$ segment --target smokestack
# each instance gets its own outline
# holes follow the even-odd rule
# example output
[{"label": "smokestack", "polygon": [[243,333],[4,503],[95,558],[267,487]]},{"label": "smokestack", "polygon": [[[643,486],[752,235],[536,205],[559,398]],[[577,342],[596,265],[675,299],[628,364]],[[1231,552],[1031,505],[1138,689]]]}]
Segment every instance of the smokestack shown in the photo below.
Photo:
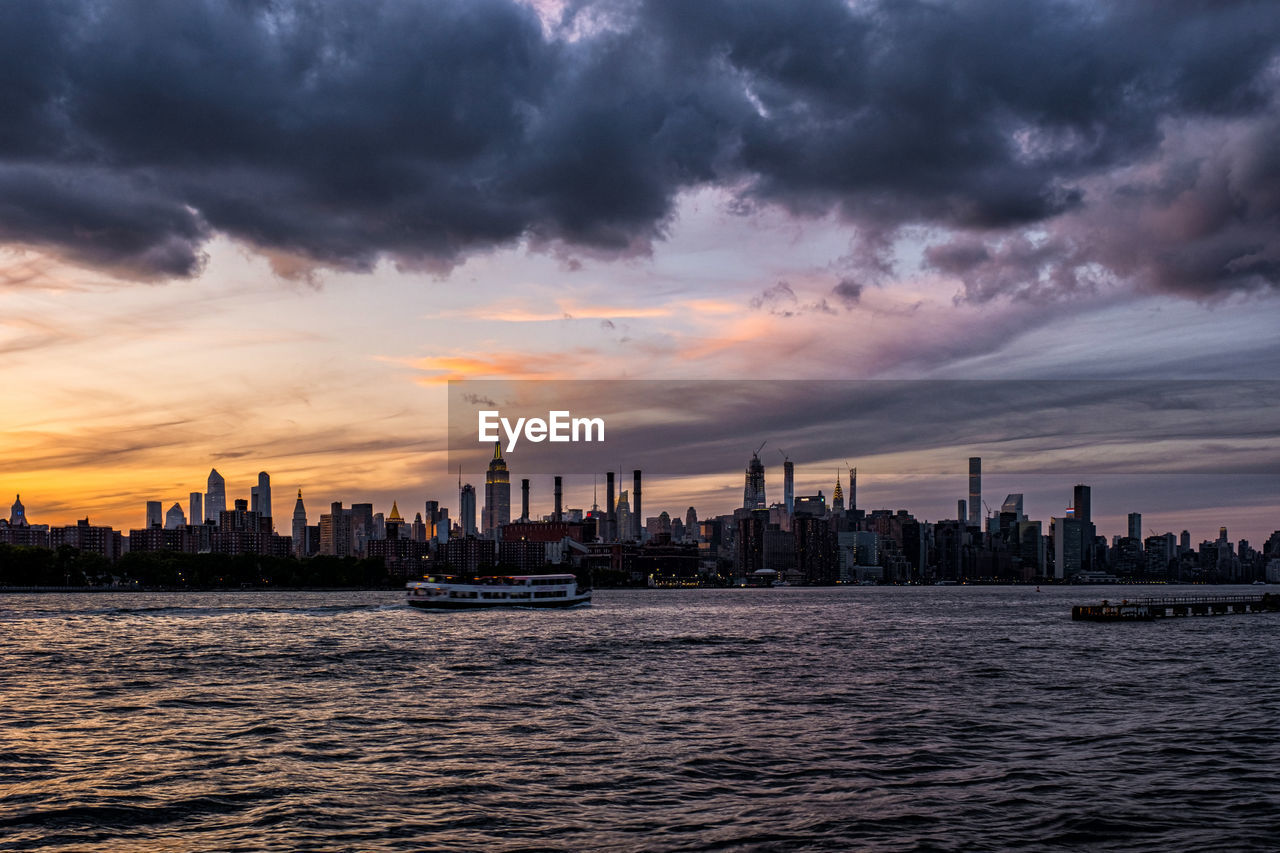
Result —
[{"label": "smokestack", "polygon": [[640,532],[643,526],[643,521],[641,501],[641,470],[637,469],[633,471],[633,491],[634,495],[633,506],[633,533],[637,542],[641,540],[641,536]]},{"label": "smokestack", "polygon": [[529,521],[530,487],[530,480],[526,478],[522,480],[522,506],[521,521]]},{"label": "smokestack", "polygon": [[607,494],[605,526],[602,538],[606,541],[614,541],[618,538],[615,529],[616,523],[615,490],[615,476],[613,471],[607,471]]},{"label": "smokestack", "polygon": [[557,475],[554,479],[554,506],[553,521],[560,522],[562,519],[562,477]]}]

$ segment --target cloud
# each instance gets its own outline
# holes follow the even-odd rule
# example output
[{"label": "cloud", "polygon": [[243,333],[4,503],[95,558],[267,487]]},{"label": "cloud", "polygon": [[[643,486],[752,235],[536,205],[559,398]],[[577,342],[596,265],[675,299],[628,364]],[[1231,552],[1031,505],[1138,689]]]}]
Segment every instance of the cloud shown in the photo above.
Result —
[{"label": "cloud", "polygon": [[[1277,286],[1280,276],[1276,238],[1280,160],[1275,153],[1278,18],[1267,3],[1021,3],[974,0],[954,3],[761,0],[614,0],[529,6],[512,0],[197,2],[143,6],[128,0],[62,0],[6,7],[1,30],[0,243],[40,247],[58,257],[127,279],[159,280],[200,274],[209,240],[222,233],[265,254],[281,275],[305,281],[321,268],[368,272],[385,259],[402,268],[443,272],[473,254],[520,243],[567,257],[620,257],[647,253],[668,234],[679,195],[708,186],[725,190],[737,210],[775,204],[799,217],[835,215],[851,225],[868,275],[888,268],[884,250],[903,226],[929,225],[940,238],[928,261],[959,276],[968,299],[1084,293],[1106,280],[1197,297]],[[960,265],[958,251],[986,248],[991,260]]]},{"label": "cloud", "polygon": [[797,304],[796,294],[790,285],[784,281],[779,281],[751,299],[750,304],[753,309],[760,309],[766,306],[776,306],[782,304]]},{"label": "cloud", "polygon": [[852,308],[860,302],[863,289],[863,285],[850,279],[843,279],[832,288],[832,295],[842,303],[847,308]]}]

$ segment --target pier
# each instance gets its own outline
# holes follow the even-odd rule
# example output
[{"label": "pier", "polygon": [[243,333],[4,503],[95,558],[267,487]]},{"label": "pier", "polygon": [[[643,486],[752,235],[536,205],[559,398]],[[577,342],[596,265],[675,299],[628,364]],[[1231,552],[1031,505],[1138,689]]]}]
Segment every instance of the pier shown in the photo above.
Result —
[{"label": "pier", "polygon": [[1072,607],[1072,620],[1077,621],[1111,622],[1118,621],[1152,621],[1162,618],[1197,616],[1209,616],[1245,613],[1280,612],[1280,595],[1267,593],[1258,595],[1167,597],[1122,600],[1119,604],[1105,600],[1099,605],[1077,605]]}]

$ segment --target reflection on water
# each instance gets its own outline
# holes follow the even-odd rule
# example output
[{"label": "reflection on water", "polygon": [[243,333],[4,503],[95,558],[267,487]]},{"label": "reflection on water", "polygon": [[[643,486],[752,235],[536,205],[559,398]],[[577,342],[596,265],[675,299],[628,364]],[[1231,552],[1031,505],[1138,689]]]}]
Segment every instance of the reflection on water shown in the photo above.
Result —
[{"label": "reflection on water", "polygon": [[1280,834],[1280,785],[1275,781],[1280,613],[1107,626],[1069,621],[1070,604],[1146,594],[1141,588],[947,588],[599,591],[591,609],[430,614],[407,610],[392,593],[292,593],[0,596],[0,849],[76,850],[199,849],[499,850],[912,849],[960,850],[1050,847],[1271,850]]}]

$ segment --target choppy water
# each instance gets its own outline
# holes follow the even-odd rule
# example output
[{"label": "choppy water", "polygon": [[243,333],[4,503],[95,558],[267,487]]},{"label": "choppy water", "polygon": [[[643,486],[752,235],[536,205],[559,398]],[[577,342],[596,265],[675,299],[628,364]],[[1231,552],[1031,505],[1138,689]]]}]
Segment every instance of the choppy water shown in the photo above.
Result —
[{"label": "choppy water", "polygon": [[0,607],[0,850],[998,850],[1002,849],[1275,850],[1280,842],[1280,677],[1280,614],[1173,620],[1137,625],[1071,623],[1069,604],[1150,593],[1151,589],[976,588],[599,591],[591,609],[437,614],[405,610],[392,593],[292,593],[3,596]]}]

